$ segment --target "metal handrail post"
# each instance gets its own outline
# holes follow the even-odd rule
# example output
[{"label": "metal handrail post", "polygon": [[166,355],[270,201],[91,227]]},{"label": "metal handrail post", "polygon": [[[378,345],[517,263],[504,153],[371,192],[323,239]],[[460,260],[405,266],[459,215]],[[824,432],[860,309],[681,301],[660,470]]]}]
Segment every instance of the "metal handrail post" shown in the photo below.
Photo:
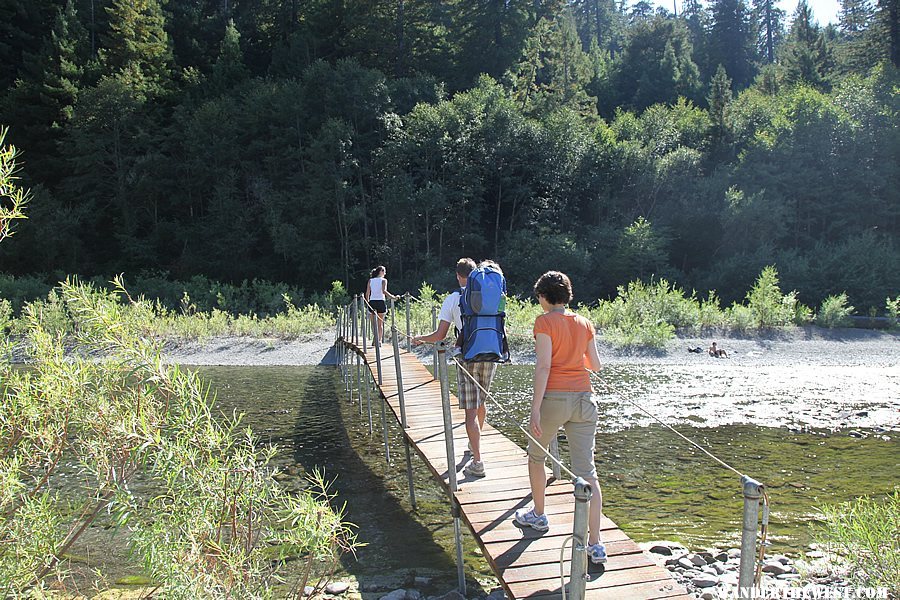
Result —
[{"label": "metal handrail post", "polygon": [[[438,348],[436,344],[433,348],[433,377],[438,379]],[[437,318],[436,307],[432,305],[431,307],[432,319],[432,329],[434,332],[437,328]]]},{"label": "metal handrail post", "polygon": [[414,486],[409,441],[405,433],[408,426],[406,417],[404,388],[403,383],[402,368],[399,351],[398,335],[395,323],[392,322],[392,342],[398,392],[398,397],[400,409],[401,425],[404,430],[404,440],[410,501],[413,509],[417,509]]},{"label": "metal handrail post", "polygon": [[589,484],[579,476],[574,483],[575,510],[574,515],[573,534],[568,597],[572,600],[584,600],[587,578],[587,547],[589,523],[589,505],[592,494],[592,490]]},{"label": "metal handrail post", "polygon": [[764,485],[746,476],[742,476],[741,481],[744,500],[743,521],[739,569],[738,598],[742,600],[751,600],[754,596],[753,592],[755,572],[757,529],[759,517],[759,509],[760,499],[764,491]]},{"label": "metal handrail post", "polygon": [[369,310],[364,300],[362,306],[361,326],[362,334],[362,343],[363,353],[366,354],[367,352],[368,323]]},{"label": "metal handrail post", "polygon": [[411,295],[407,292],[405,296],[406,300],[405,305],[405,309],[406,327],[405,331],[406,335],[407,351],[411,353],[412,352],[411,335],[410,310]]},{"label": "metal handrail post", "polygon": [[[378,340],[378,335],[377,322],[374,327],[375,333],[375,345],[374,343],[376,359],[377,378],[377,382],[379,386],[383,383],[382,371],[381,356],[381,340]],[[377,314],[376,319],[377,321]]]},{"label": "metal handrail post", "polygon": [[465,597],[466,589],[459,511],[454,495],[458,488],[450,400],[449,379],[446,358],[447,342],[441,341],[435,344],[438,357],[436,374],[440,382],[444,431],[447,457],[447,468],[449,483],[449,496],[454,524],[454,533],[455,537],[459,592]]},{"label": "metal handrail post", "polygon": [[561,480],[561,469],[557,461],[560,461],[560,456],[558,432],[551,441],[548,447],[549,452],[552,457],[556,459],[556,461],[551,461],[552,474],[555,480]]},{"label": "metal handrail post", "polygon": [[353,297],[353,299],[351,318],[351,339],[355,345],[356,344],[357,336],[358,313],[359,295]]}]

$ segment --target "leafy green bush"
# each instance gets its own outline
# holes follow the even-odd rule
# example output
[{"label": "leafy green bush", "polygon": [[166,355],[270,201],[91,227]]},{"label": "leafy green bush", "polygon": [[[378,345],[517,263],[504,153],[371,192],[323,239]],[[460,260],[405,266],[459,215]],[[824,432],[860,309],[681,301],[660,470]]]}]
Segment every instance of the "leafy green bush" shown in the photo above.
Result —
[{"label": "leafy green bush", "polygon": [[832,295],[827,297],[822,303],[816,318],[816,323],[824,327],[832,328],[837,327],[849,327],[852,323],[850,316],[854,310],[853,306],[849,305],[849,301],[846,293],[842,293],[836,296]]},{"label": "leafy green bush", "polygon": [[829,551],[843,558],[849,565],[848,575],[856,585],[872,587],[885,587],[889,590],[900,590],[900,502],[900,490],[895,489],[893,493],[880,500],[865,496],[854,501],[822,508],[824,524],[813,531],[817,542]]},{"label": "leafy green bush", "polygon": [[[318,573],[355,545],[354,535],[329,503],[321,476],[313,482],[318,492],[290,494],[274,480],[273,449],[260,446],[238,418],[213,418],[207,387],[193,372],[162,362],[159,347],[148,337],[161,307],[142,300],[123,302],[111,293],[68,282],[61,286],[58,301],[72,318],[74,338],[84,355],[66,356],[62,338],[45,326],[44,311],[34,302],[26,308],[27,337],[33,360],[31,371],[16,370],[1,361],[0,438],[8,442],[0,459],[0,566],[0,590],[18,597],[48,581],[66,578],[63,556],[91,522],[114,527],[127,539],[132,555],[169,598],[274,598],[284,581],[279,573],[286,558],[272,548],[288,548]],[[79,470],[78,486],[58,472],[63,465],[76,465]],[[303,589],[304,580],[293,583]]]},{"label": "leafy green bush", "polygon": [[10,302],[4,299],[0,299],[0,336],[5,335],[12,323],[12,307]]},{"label": "leafy green bush", "polygon": [[635,345],[662,348],[673,338],[676,327],[697,327],[700,321],[700,305],[694,297],[686,298],[682,290],[670,286],[666,280],[662,279],[654,283],[646,284],[640,281],[633,281],[626,287],[618,287],[618,297],[611,301],[599,301],[597,308],[590,311],[591,319],[601,328],[604,339],[616,346],[626,346]]},{"label": "leafy green bush", "polygon": [[892,300],[889,296],[886,300],[886,315],[892,327],[897,327],[900,322],[900,295],[896,298]]},{"label": "leafy green bush", "polygon": [[735,303],[725,312],[725,319],[729,327],[734,330],[740,332],[745,332],[757,327],[754,313],[749,307]]},{"label": "leafy green bush", "polygon": [[755,326],[760,328],[781,327],[793,324],[797,314],[797,292],[793,291],[787,294],[782,294],[779,285],[778,272],[774,266],[767,266],[762,271],[754,285],[746,297],[747,307],[752,313]]}]

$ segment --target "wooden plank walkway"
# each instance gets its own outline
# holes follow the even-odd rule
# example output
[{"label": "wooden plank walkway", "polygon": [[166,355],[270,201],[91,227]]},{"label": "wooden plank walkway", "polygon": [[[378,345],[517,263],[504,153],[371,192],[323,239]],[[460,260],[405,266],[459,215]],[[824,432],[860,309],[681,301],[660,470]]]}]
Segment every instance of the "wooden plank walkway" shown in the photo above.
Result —
[{"label": "wooden plank walkway", "polygon": [[[482,436],[482,454],[488,475],[483,478],[468,478],[461,471],[468,458],[464,416],[455,397],[451,397],[454,446],[459,491],[455,494],[461,517],[471,531],[509,598],[561,598],[559,561],[561,545],[573,530],[574,502],[572,482],[566,480],[553,482],[547,489],[546,512],[550,518],[550,531],[543,533],[518,527],[513,521],[514,511],[531,503],[526,452],[486,422]],[[601,538],[606,545],[609,559],[604,568],[590,565],[586,597],[592,600],[650,600],[655,599],[688,600],[692,597],[675,581],[667,570],[654,564],[616,524],[604,517]],[[408,429],[404,431],[413,448],[448,493],[449,479],[439,384],[414,354],[401,350],[400,354]],[[393,349],[389,343],[381,346],[382,380],[381,393],[400,422],[400,410]],[[348,343],[351,350],[364,357],[366,365],[377,383],[376,355],[372,347],[364,354],[360,348]],[[564,572],[568,581],[571,550],[566,548]]]}]

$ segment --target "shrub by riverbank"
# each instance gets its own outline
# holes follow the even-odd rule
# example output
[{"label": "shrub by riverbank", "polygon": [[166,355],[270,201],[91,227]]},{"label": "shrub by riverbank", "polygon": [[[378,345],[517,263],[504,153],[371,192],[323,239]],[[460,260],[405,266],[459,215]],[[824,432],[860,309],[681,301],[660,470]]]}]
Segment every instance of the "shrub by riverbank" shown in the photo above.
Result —
[{"label": "shrub by riverbank", "polygon": [[[602,341],[617,349],[640,348],[663,350],[679,335],[747,334],[815,323],[828,328],[848,325],[853,309],[844,293],[826,299],[817,313],[797,300],[797,292],[782,293],[775,267],[766,267],[742,302],[723,308],[714,290],[701,297],[694,290],[689,294],[666,280],[636,281],[619,288],[616,298],[573,307],[596,325]],[[341,282],[334,282],[328,293],[308,295],[284,285],[254,280],[235,287],[196,277],[189,282],[165,282],[152,278],[139,278],[137,290],[154,290],[161,295],[150,296],[145,332],[158,339],[202,341],[220,337],[274,338],[291,340],[333,329],[338,308],[351,300]],[[74,334],[73,322],[60,299],[58,288],[50,288],[45,296],[26,302],[24,289],[33,294],[39,283],[27,277],[17,283],[9,277],[0,277],[0,334],[19,336],[29,327],[21,312],[27,307],[41,316],[48,330],[63,336]],[[396,302],[396,320],[403,334],[408,308],[411,333],[430,332],[444,296],[427,284],[422,284],[416,297],[406,296]],[[542,309],[532,299],[507,298],[507,330],[512,348],[525,351],[532,347],[532,325]],[[889,325],[897,328],[900,296],[886,299],[884,317]],[[144,296],[132,289],[132,296]]]}]

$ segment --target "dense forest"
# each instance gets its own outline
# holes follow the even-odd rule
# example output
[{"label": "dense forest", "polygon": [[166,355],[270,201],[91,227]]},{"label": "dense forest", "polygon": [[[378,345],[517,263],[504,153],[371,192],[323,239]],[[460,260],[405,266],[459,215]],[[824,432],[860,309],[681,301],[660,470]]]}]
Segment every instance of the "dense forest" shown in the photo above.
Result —
[{"label": "dense forest", "polygon": [[0,123],[10,128],[7,140],[21,150],[21,183],[33,190],[27,220],[16,225],[16,236],[0,246],[0,272],[60,277],[117,273],[287,282],[311,291],[328,290],[335,279],[358,291],[371,265],[387,264],[393,291],[415,290],[423,279],[447,288],[450,268],[460,254],[499,260],[515,292],[524,292],[543,269],[559,268],[572,274],[580,302],[608,296],[628,280],[664,277],[687,289],[716,290],[725,302],[742,297],[765,265],[776,265],[783,285],[811,305],[844,290],[861,312],[900,292],[900,76],[899,0],[842,0],[839,25],[820,27],[804,0],[788,15],[771,0],[683,0],[676,14],[641,1],[561,0],[0,0]]}]

